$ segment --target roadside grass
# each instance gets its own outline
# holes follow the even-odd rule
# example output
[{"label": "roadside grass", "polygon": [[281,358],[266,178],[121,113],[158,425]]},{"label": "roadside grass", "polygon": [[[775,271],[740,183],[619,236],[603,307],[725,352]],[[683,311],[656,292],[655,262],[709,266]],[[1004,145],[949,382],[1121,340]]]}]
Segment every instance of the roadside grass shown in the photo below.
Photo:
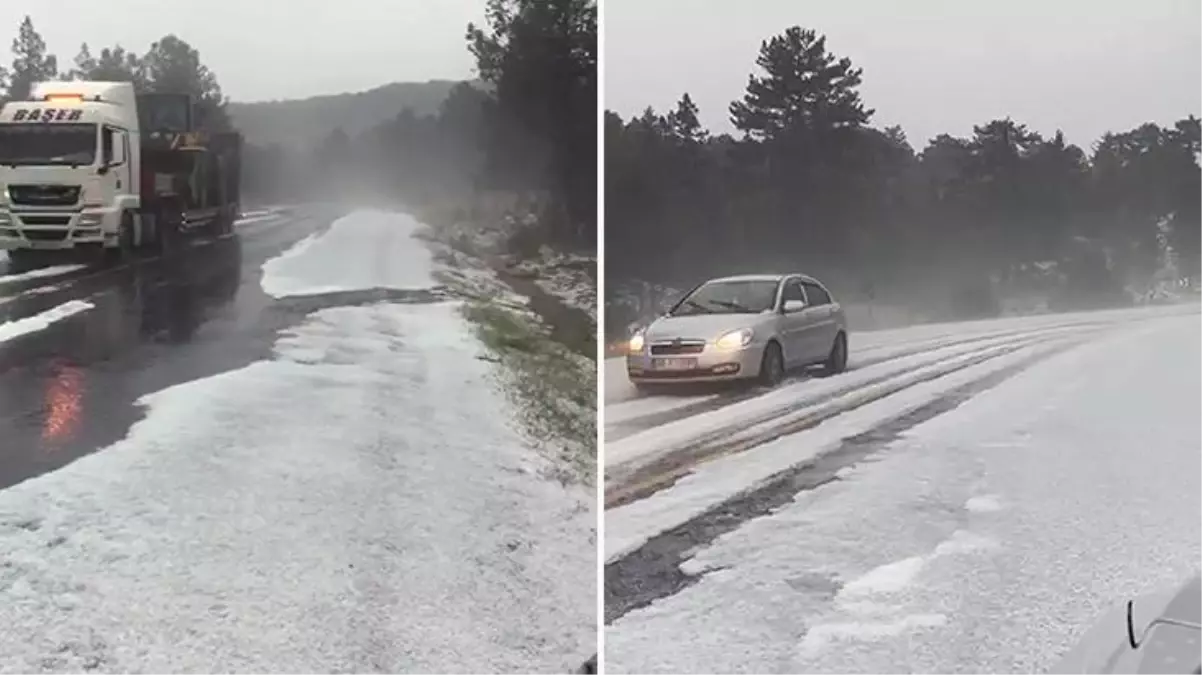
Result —
[{"label": "roadside grass", "polygon": [[551,460],[550,477],[565,484],[595,485],[597,461],[596,430],[596,362],[554,338],[554,331],[530,306],[527,298],[516,293],[500,280],[484,262],[464,251],[460,241],[450,245],[434,234],[423,236],[431,243],[436,261],[442,267],[434,274],[452,293],[464,299],[463,312],[486,350],[485,359],[498,364],[499,386],[513,406],[521,429],[529,441]]},{"label": "roadside grass", "polygon": [[548,329],[537,318],[493,303],[470,300],[464,305],[464,314],[476,327],[477,335],[501,365],[504,388],[518,411],[518,416],[529,436],[557,459],[555,476],[559,481],[594,484],[597,463],[596,442],[596,367],[594,362],[577,354],[550,338]]}]

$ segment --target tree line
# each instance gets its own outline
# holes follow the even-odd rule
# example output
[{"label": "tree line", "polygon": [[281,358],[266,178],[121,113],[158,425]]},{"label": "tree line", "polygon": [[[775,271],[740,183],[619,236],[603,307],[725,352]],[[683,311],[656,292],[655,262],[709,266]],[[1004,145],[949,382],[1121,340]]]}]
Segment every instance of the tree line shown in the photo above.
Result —
[{"label": "tree line", "polygon": [[[628,120],[609,110],[605,116],[606,286],[636,281],[687,287],[711,275],[760,270],[804,270],[829,281],[842,297],[935,307],[952,316],[998,314],[1002,295],[1026,292],[1041,293],[1060,309],[1124,303],[1124,288],[1167,275],[1197,280],[1199,269],[1200,202],[1199,119],[1192,114],[1164,127],[1150,122],[1130,130],[1107,133],[1088,151],[1066,142],[1061,131],[1045,138],[1011,117],[982,121],[967,138],[941,134],[916,151],[900,127],[872,127],[874,112],[861,97],[862,69],[828,49],[826,38],[813,30],[793,27],[763,42],[743,96],[729,105],[729,118],[738,135],[709,133],[698,121],[698,107],[687,93],[665,114],[650,108]],[[611,317],[610,325],[621,326],[627,317]]]},{"label": "tree line", "polygon": [[34,27],[31,17],[25,16],[12,43],[13,60],[8,68],[0,64],[0,87],[4,100],[21,100],[27,98],[34,84],[41,81],[60,79],[133,82],[140,92],[170,92],[191,94],[196,104],[196,119],[198,124],[207,129],[228,129],[230,123],[225,107],[228,100],[222,93],[216,77],[200,60],[197,50],[176,35],[170,34],[152,43],[144,53],[130,51],[120,45],[104,47],[95,52],[87,43],[81,45],[70,67],[62,67],[57,56],[50,54],[44,40]]},{"label": "tree line", "polygon": [[454,86],[436,115],[420,115],[407,108],[391,120],[355,136],[336,128],[310,150],[318,177],[305,180],[307,184],[322,183],[334,195],[357,189],[367,194],[396,194],[412,204],[423,204],[476,194],[526,195],[538,217],[537,240],[571,248],[591,250],[596,247],[596,153],[597,65],[596,4],[593,0],[488,0],[486,26],[468,25],[466,42],[476,61],[479,80]]}]

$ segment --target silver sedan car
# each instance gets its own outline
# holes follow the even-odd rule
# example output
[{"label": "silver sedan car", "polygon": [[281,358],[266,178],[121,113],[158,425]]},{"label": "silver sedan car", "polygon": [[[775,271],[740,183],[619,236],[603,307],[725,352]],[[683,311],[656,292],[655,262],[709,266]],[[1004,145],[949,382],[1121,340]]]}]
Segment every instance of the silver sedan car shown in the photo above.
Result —
[{"label": "silver sedan car", "polygon": [[804,274],[734,276],[710,280],[695,288],[667,312],[630,340],[626,359],[628,376],[637,387],[665,383],[753,379],[769,386],[777,384],[789,369],[821,364],[829,374],[841,372],[846,368],[848,353],[847,324],[844,310],[820,282]]}]

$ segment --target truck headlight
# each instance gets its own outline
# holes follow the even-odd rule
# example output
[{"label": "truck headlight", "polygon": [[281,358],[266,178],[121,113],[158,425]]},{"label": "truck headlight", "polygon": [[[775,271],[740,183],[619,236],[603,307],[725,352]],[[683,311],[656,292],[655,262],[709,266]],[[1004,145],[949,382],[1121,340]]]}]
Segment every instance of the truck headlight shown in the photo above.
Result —
[{"label": "truck headlight", "polygon": [[102,225],[103,219],[103,214],[97,213],[88,213],[86,212],[81,214],[78,222],[78,226],[83,227],[98,227]]},{"label": "truck headlight", "polygon": [[746,346],[751,342],[753,335],[753,330],[745,328],[726,333],[720,337],[715,341],[715,345],[718,349],[725,350],[736,350]]},{"label": "truck headlight", "polygon": [[85,208],[90,207],[99,208],[104,205],[102,200],[99,195],[94,199],[90,191],[86,188],[81,188],[78,200]]}]

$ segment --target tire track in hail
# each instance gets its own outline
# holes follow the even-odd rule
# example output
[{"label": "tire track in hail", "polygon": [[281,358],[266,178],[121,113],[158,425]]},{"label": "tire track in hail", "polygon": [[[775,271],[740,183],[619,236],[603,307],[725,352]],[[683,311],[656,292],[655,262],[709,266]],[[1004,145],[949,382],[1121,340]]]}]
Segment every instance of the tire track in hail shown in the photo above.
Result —
[{"label": "tire track in hail", "polygon": [[877,424],[865,431],[845,438],[838,447],[778,472],[756,487],[721,502],[683,523],[655,535],[636,548],[605,565],[605,624],[609,625],[630,612],[676,594],[697,583],[714,569],[691,575],[681,570],[681,564],[700,549],[751,520],[768,515],[791,501],[800,493],[840,480],[839,471],[885,449],[906,431],[954,409],[979,394],[995,387],[1027,369],[1084,341],[1082,337],[1033,354],[1017,362],[950,389],[909,411]]},{"label": "tire track in hail", "polygon": [[[859,336],[877,333],[852,334],[851,349],[854,359],[847,372],[853,372],[882,363],[934,350],[1007,336],[1017,336],[1037,331],[1111,325],[1156,319],[1163,315],[1156,313],[1140,316],[1115,314],[1136,308],[1118,308],[1091,312],[1032,316],[1038,325],[1024,327],[983,327],[980,321],[963,322],[964,335],[950,331],[949,324],[933,325],[945,331],[907,337],[862,347],[855,345]],[[606,438],[610,441],[619,440],[651,428],[769,394],[776,389],[742,388],[732,392],[716,385],[699,386],[691,395],[696,396],[702,388],[708,388],[709,394],[698,400],[686,401],[681,405],[629,417],[607,425]],[[808,381],[820,381],[826,377],[815,377],[811,370],[786,379],[782,386]],[[617,405],[628,406],[647,397],[639,397]],[[652,396],[651,400],[673,398],[673,396]],[[927,327],[920,325],[911,328],[922,330]]]},{"label": "tire track in hail", "polygon": [[[823,396],[811,397],[781,413],[760,421],[734,425],[708,435],[701,441],[685,444],[638,468],[607,486],[605,498],[605,509],[614,508],[642,499],[669,488],[705,462],[746,451],[786,436],[803,432],[837,416],[853,411],[914,387],[1025,349],[1062,338],[1059,334],[1027,337],[921,364],[916,367],[894,372]],[[1090,331],[1073,331],[1083,337],[1088,337]]]},{"label": "tire track in hail", "polygon": [[[841,399],[878,388],[876,393],[853,407],[859,407],[918,383],[906,381],[921,371],[934,369],[937,374],[944,374],[973,365],[975,356],[1012,345],[1021,348],[1042,340],[1101,329],[1105,326],[1062,326],[1032,331],[1017,336],[991,337],[974,349],[962,350],[973,342],[949,345],[930,352],[929,357],[902,368],[887,371],[866,380],[857,380],[844,386],[800,393],[798,398],[763,412],[735,420],[695,433],[682,432],[678,438],[664,442],[664,448],[654,451],[655,459],[619,460],[606,467],[606,508],[643,498],[648,487],[633,489],[634,484],[658,485],[663,473],[678,474],[730,445],[733,437],[754,427],[777,423],[800,412],[826,406]],[[824,419],[854,408],[833,405],[833,411],[825,415]],[[765,439],[738,448],[744,450],[780,436],[769,434]],[[823,382],[838,384],[838,380],[824,378]],[[667,485],[656,487],[652,492],[662,489]]]},{"label": "tire track in hail", "polygon": [[[952,336],[925,338],[894,344],[876,345],[856,350],[852,341],[853,355],[884,351],[888,353],[866,358],[857,358],[845,372],[855,372],[874,366],[930,352],[1008,337],[1021,337],[1051,331],[1104,326],[1115,322],[1111,321],[1085,321],[1032,328],[1017,328],[970,334],[962,337]],[[662,410],[627,418],[612,425],[607,425],[606,434],[607,441],[621,440],[651,428],[722,408],[769,394],[778,389],[751,388],[731,393],[718,393],[700,400],[666,410]],[[806,373],[790,376],[782,386],[794,385],[801,382],[825,380],[829,378]]]}]

